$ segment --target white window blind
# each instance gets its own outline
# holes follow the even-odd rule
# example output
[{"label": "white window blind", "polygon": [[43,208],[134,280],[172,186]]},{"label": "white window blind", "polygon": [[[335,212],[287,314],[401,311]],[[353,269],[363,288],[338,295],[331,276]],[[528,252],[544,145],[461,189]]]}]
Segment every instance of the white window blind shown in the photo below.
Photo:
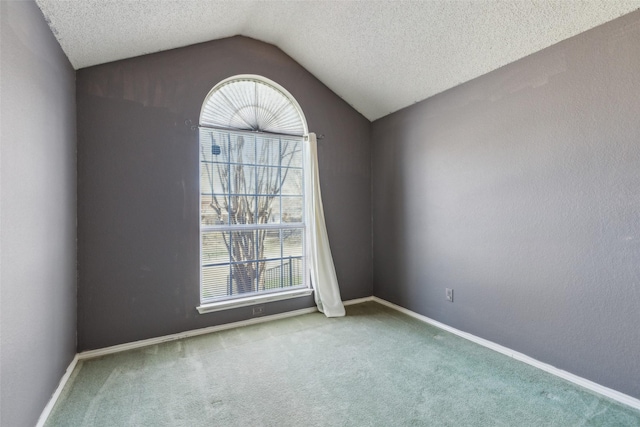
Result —
[{"label": "white window blind", "polygon": [[240,78],[225,82],[217,86],[207,99],[202,109],[200,124],[205,126],[241,130],[258,131],[279,134],[303,136],[306,132],[299,107],[278,88],[266,82],[251,78]]}]

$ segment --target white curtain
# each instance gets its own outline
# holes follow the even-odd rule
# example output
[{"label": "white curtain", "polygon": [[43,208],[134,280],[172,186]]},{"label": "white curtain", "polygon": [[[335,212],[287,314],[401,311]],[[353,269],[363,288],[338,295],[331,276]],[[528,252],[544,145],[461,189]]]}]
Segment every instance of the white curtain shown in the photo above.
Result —
[{"label": "white curtain", "polygon": [[328,317],[337,317],[345,315],[345,310],[341,300],[337,278],[329,244],[322,203],[319,179],[316,134],[310,133],[305,141],[305,178],[304,176],[306,200],[305,214],[306,218],[306,242],[307,266],[314,289],[314,296],[318,309]]}]

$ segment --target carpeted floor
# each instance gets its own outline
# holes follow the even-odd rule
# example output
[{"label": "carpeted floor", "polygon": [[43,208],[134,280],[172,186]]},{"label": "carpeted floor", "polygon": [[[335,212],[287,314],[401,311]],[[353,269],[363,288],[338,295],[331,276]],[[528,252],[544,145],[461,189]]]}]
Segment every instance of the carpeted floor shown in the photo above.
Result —
[{"label": "carpeted floor", "polygon": [[185,339],[80,362],[47,422],[48,426],[397,426],[640,426],[640,412],[611,401],[537,369],[433,327],[375,303],[365,303],[347,307],[347,318],[329,319],[317,313]]}]

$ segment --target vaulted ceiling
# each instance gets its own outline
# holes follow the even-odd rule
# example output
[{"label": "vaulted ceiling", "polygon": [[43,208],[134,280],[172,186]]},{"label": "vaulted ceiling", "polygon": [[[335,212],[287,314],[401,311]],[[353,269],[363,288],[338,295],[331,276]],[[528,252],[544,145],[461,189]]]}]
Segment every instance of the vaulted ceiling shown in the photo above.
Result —
[{"label": "vaulted ceiling", "polygon": [[121,59],[236,35],[244,35],[276,45],[298,62],[371,121],[493,70],[593,27],[640,8],[640,0],[530,0],[488,1],[472,0],[374,1],[258,1],[168,0],[139,1],[125,0],[36,0],[63,49],[76,69]]}]

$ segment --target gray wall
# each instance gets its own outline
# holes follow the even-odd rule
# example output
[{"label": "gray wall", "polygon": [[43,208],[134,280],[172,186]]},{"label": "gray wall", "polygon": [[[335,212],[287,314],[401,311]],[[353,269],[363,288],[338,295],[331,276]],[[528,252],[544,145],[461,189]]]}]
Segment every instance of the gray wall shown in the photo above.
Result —
[{"label": "gray wall", "polygon": [[[319,144],[319,163],[327,224],[343,300],[372,295],[370,159],[370,123],[293,60],[274,46],[243,37],[234,37],[88,68],[77,71],[78,145],[78,265],[79,272],[78,310],[78,351],[91,349],[250,318],[251,307],[201,315],[194,308],[199,304],[199,267],[198,136],[184,121],[197,124],[203,100],[212,87],[221,80],[236,74],[260,74],[284,86],[297,100],[305,113],[310,130],[327,136]],[[311,297],[268,304],[266,315],[314,305]]]},{"label": "gray wall", "polygon": [[[373,127],[374,295],[640,399],[640,12],[636,12],[556,45],[479,78],[374,122]],[[445,300],[445,287],[454,288],[454,303]]]},{"label": "gray wall", "polygon": [[1,34],[0,56],[1,126],[1,210],[0,337],[0,377],[1,408],[0,426],[33,426],[58,384],[75,353],[76,343],[76,194],[75,73],[44,20],[41,12],[34,2],[2,2],[0,6]]}]

